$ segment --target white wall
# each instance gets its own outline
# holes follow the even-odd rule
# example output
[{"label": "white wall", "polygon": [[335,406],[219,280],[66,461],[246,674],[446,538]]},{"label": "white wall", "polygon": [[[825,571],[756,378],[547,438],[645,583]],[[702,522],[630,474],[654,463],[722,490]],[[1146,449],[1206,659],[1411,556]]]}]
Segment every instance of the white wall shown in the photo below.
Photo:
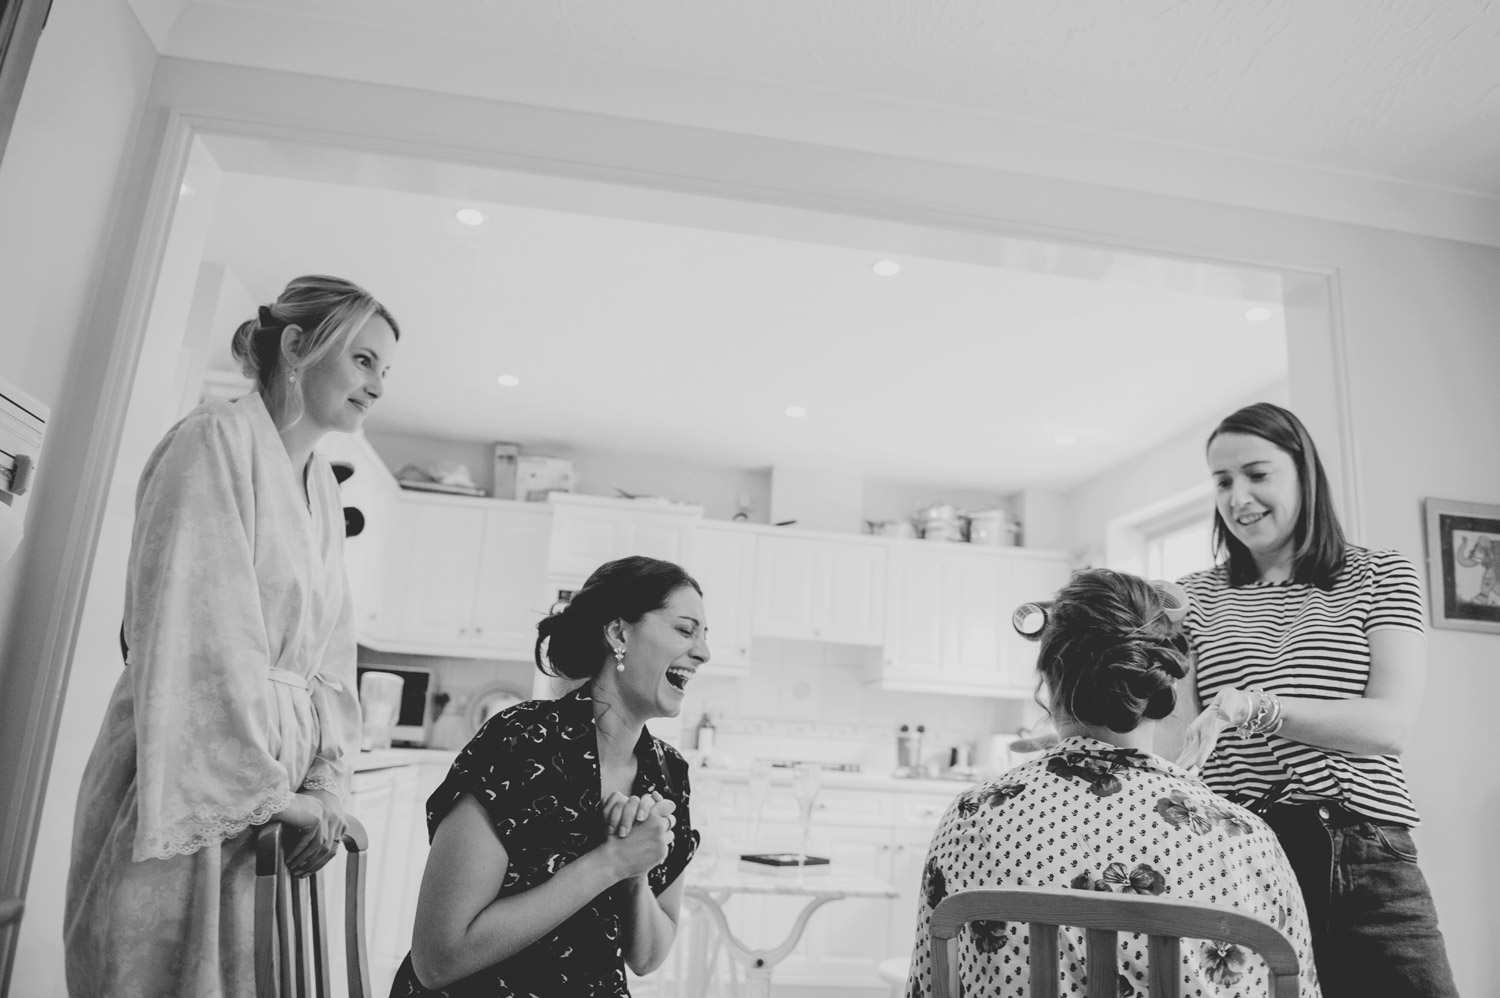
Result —
[{"label": "white wall", "polygon": [[[78,497],[93,474],[88,453],[128,269],[120,263],[133,239],[145,201],[148,160],[141,151],[160,135],[160,118],[144,113],[156,53],[124,0],[72,0],[54,4],[35,55],[0,171],[0,292],[6,319],[0,326],[0,369],[4,377],[51,406],[53,416],[41,461],[36,494],[28,509],[27,538],[18,556],[0,571],[0,799],[6,802],[0,841],[0,895],[21,893],[30,827],[22,781],[47,766],[49,748],[38,706],[57,677],[36,667],[50,645],[70,640],[68,633],[54,630],[54,613],[63,603],[58,584],[75,554],[84,556],[93,525],[76,523]],[[62,882],[56,871],[42,891],[32,893],[21,935],[48,947],[49,960],[12,972],[12,995],[61,995],[58,922],[35,915],[47,895],[60,896]],[[77,785],[58,790],[59,799],[70,802]]]},{"label": "white wall", "polygon": [[1261,400],[1285,406],[1290,403],[1287,383],[1280,382],[1251,397],[1236,402],[1227,400],[1222,412],[1197,423],[1144,454],[1132,458],[1068,492],[1064,498],[1069,549],[1086,565],[1103,565],[1102,553],[1106,550],[1107,527],[1112,520],[1137,512],[1206,482],[1205,448],[1207,437],[1223,418],[1241,406]]},{"label": "white wall", "polygon": [[55,886],[66,882],[77,788],[122,665],[117,634],[123,613],[125,571],[131,543],[135,489],[140,472],[164,432],[183,415],[183,394],[172,389],[178,379],[186,327],[194,299],[220,171],[201,144],[195,143],[187,172],[194,194],[180,200],[152,307],[92,569],[48,783],[62,792],[49,793],[44,804],[27,893],[28,909],[22,928],[12,987],[16,994],[61,994],[63,895]]}]

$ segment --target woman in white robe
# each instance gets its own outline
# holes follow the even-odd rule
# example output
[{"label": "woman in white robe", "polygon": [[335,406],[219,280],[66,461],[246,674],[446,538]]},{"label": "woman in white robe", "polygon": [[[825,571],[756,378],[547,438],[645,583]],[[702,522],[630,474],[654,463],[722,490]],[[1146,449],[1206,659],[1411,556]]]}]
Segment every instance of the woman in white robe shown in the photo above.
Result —
[{"label": "woman in white robe", "polygon": [[244,398],[202,404],[169,431],[146,465],[139,485],[122,635],[127,657],[80,788],[66,903],[67,977],[72,998],[248,998],[254,994],[253,928],[254,826],[280,819],[298,835],[288,863],[303,876],[332,859],[345,824],[342,813],[360,728],[351,604],[343,566],[344,522],[335,477],[313,446],[329,431],[353,432],[379,395],[399,331],[389,313],[362,288],[337,278],[303,276],[234,335],[235,354],[258,388]]}]

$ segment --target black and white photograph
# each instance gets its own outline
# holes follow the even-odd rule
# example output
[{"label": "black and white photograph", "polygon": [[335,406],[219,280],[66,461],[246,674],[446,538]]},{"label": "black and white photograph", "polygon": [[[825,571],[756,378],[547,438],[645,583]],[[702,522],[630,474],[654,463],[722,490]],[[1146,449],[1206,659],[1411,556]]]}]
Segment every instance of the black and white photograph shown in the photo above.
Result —
[{"label": "black and white photograph", "polygon": [[1500,334],[1500,5],[1493,0],[425,0],[0,0],[0,998],[997,998],[1174,993],[1209,998],[1500,995],[1500,769],[1485,765],[1500,687]]}]

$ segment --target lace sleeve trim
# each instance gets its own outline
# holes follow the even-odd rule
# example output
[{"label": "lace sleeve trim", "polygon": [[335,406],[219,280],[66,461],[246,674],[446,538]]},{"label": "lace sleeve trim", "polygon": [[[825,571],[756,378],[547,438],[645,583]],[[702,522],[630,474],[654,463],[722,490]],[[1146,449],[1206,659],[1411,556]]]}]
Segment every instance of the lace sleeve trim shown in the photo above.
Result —
[{"label": "lace sleeve trim", "polygon": [[263,824],[291,804],[294,794],[290,791],[280,791],[260,804],[247,814],[234,816],[211,814],[196,814],[157,834],[143,837],[138,840],[134,857],[137,862],[146,859],[170,859],[176,856],[192,854],[205,847],[235,836],[252,826]]}]

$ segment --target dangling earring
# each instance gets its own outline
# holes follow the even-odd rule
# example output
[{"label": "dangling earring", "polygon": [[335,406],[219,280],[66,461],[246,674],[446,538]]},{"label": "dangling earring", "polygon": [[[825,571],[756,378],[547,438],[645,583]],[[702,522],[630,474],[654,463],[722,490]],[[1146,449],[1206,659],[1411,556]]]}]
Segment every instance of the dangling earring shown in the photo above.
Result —
[{"label": "dangling earring", "polygon": [[625,671],[625,667],[623,661],[625,651],[623,646],[614,647],[614,655],[616,662],[616,671],[621,673]]}]

